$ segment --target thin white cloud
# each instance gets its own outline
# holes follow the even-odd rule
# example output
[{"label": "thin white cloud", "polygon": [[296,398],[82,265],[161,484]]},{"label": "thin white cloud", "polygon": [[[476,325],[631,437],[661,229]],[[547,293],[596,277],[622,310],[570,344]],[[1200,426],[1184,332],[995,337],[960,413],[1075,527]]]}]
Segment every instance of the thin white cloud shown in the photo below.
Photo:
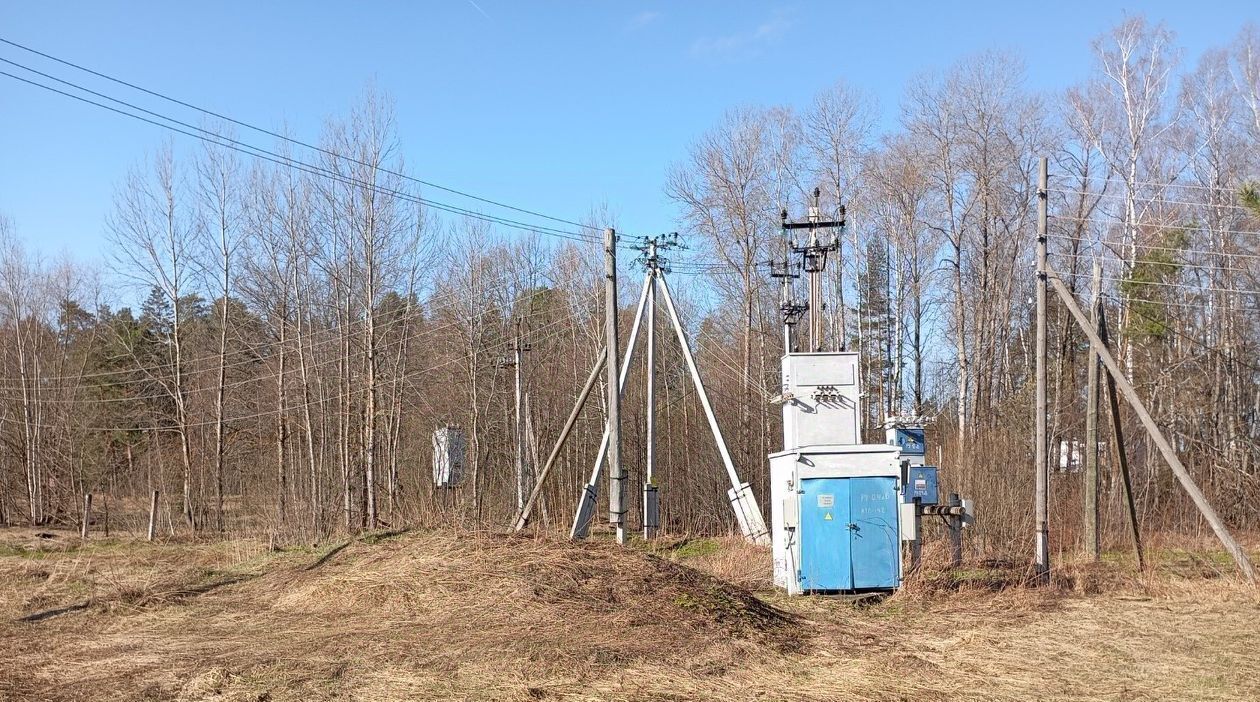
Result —
[{"label": "thin white cloud", "polygon": [[473,0],[467,0],[470,5],[474,8],[487,19],[491,19],[489,15]]},{"label": "thin white cloud", "polygon": [[635,15],[629,22],[627,26],[628,30],[635,30],[643,28],[658,21],[662,16],[660,12],[651,10],[647,10]]},{"label": "thin white cloud", "polygon": [[724,58],[735,58],[755,55],[768,46],[777,42],[785,36],[792,25],[792,21],[781,13],[777,13],[773,17],[746,31],[715,37],[701,37],[693,42],[691,49],[693,55]]}]

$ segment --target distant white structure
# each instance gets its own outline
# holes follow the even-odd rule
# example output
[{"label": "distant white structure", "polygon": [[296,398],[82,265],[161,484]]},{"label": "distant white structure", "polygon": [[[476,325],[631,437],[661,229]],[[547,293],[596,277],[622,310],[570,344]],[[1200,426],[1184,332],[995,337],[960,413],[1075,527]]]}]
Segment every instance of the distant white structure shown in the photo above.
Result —
[{"label": "distant white structure", "polygon": [[466,440],[463,431],[457,427],[448,425],[434,430],[432,441],[434,451],[433,468],[433,483],[436,488],[452,488],[458,486],[462,480],[464,471],[466,450]]}]

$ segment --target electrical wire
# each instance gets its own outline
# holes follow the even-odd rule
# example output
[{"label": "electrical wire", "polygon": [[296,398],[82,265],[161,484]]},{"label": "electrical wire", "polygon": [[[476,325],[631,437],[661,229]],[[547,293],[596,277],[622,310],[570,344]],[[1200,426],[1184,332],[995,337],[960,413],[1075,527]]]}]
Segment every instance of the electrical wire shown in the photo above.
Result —
[{"label": "electrical wire", "polygon": [[1253,294],[1260,295],[1260,290],[1227,288],[1221,288],[1209,286],[1203,286],[1181,283],[1169,283],[1157,281],[1142,281],[1115,277],[1103,276],[1102,279],[1110,282],[1125,283],[1136,286],[1142,286],[1151,285],[1202,292],[1218,292],[1247,295]]},{"label": "electrical wire", "polygon": [[[146,372],[164,367],[170,368],[173,364],[169,362],[160,366],[123,369],[71,375],[40,376],[39,381],[44,382],[68,380],[80,382],[85,380]],[[457,298],[465,294],[457,289],[444,293],[431,295],[422,302],[422,306],[432,306],[439,301]],[[486,286],[482,292],[489,293],[504,293],[514,285],[514,281],[502,280],[497,283]],[[182,366],[193,366],[219,360],[218,353],[180,361]],[[343,341],[338,335],[311,344],[307,349],[311,350]],[[261,362],[262,358],[251,357],[245,360],[228,364],[224,368],[234,368]],[[395,324],[407,321],[402,316],[384,323],[378,327],[378,331],[386,331]],[[228,356],[235,356],[255,353],[256,349],[241,349],[229,352]],[[152,379],[141,379],[128,381],[119,381],[116,385],[147,383]],[[539,275],[553,285],[558,285],[557,281],[540,271]],[[21,391],[21,386],[0,386],[0,391],[6,390]],[[120,356],[117,361],[131,356]],[[154,397],[167,396],[163,394]]]},{"label": "electrical wire", "polygon": [[[1142,244],[1139,248],[1146,250],[1162,251],[1197,254],[1208,256],[1216,256],[1260,260],[1260,254],[1254,254],[1212,251],[1203,249],[1155,246]],[[1091,249],[1100,245],[1104,248],[1108,248],[1107,243],[1083,237],[1075,237],[1063,234],[1050,233],[1047,238],[1081,242],[1089,244]]]},{"label": "electrical wire", "polygon": [[[1244,361],[1226,354],[1221,350],[1209,345],[1204,341],[1179,331],[1171,325],[1167,324],[1167,320],[1156,319],[1144,313],[1138,308],[1131,306],[1126,306],[1127,310],[1148,321],[1164,325],[1165,329],[1178,337],[1198,345],[1206,351],[1214,353],[1255,372],[1260,373],[1260,367],[1248,363]],[[1123,306],[1123,303],[1112,296],[1104,294],[1104,297],[1112,299],[1114,303]],[[1133,301],[1150,302],[1156,304],[1169,304],[1155,301],[1143,300],[1129,300]]]},{"label": "electrical wire", "polygon": [[[1260,236],[1260,230],[1216,229],[1203,224],[1189,225],[1145,223],[1135,226],[1151,226],[1169,229],[1183,229],[1200,230],[1218,234],[1229,234],[1252,235]],[[1086,222],[1110,225],[1114,226],[1124,224],[1119,221],[1096,218],[1085,218],[1057,215],[1050,215],[1048,219],[1064,221]]]},{"label": "electrical wire", "polygon": [[[1234,204],[1213,203],[1170,200],[1159,198],[1134,198],[1135,202],[1145,205],[1179,205],[1191,207],[1206,207],[1239,210],[1247,212],[1254,212],[1246,205]],[[1047,192],[1054,192],[1066,194],[1083,194],[1100,199],[1129,199],[1124,195],[1099,193],[1069,189],[1053,188],[1047,188]]]},{"label": "electrical wire", "polygon": [[[1190,183],[1139,181],[1135,180],[1132,185],[1158,187],[1165,187],[1199,189],[1212,191],[1237,192],[1234,188],[1226,186],[1208,186]],[[1124,178],[1114,178],[1106,176],[1074,175],[1070,176],[1076,180],[1082,180],[1099,182],[1116,183],[1123,185],[1129,184]]]},{"label": "electrical wire", "polygon": [[[1239,268],[1194,262],[1195,261],[1186,261],[1184,262],[1174,262],[1169,265],[1182,266],[1193,270],[1226,271],[1253,274],[1260,274],[1260,266],[1256,269]],[[1095,255],[1085,254],[1076,254],[1065,252],[1053,253],[1049,254],[1054,258],[1061,258],[1091,261],[1095,259]]]},{"label": "electrical wire", "polygon": [[[283,410],[277,409],[207,421],[187,423],[181,426],[172,424],[159,426],[87,426],[81,428],[86,431],[104,432],[161,431],[184,430],[215,425],[221,422],[227,424],[266,417],[307,407],[320,405],[346,397],[345,393],[339,393],[316,400],[287,406]],[[422,374],[431,372],[466,359],[458,356],[436,365],[402,374],[397,380],[404,381]],[[15,424],[50,429],[65,429],[64,425],[47,424],[10,419],[0,415],[0,422],[9,421]],[[484,348],[487,352],[510,347],[516,339],[508,338]],[[562,317],[540,328],[539,330],[554,327],[569,320]],[[551,336],[545,335],[540,340],[545,340],[561,333],[557,332]],[[590,298],[597,297],[593,293]]]},{"label": "electrical wire", "polygon": [[[553,236],[584,243],[595,243],[594,237],[543,226],[538,226],[474,211],[360,180],[346,175],[200,128],[164,115],[158,115],[159,119],[167,120],[178,127],[123,110],[0,70],[0,75],[140,121],[259,159],[348,185],[365,189],[461,216],[480,220],[546,236]],[[149,114],[158,114],[107,96],[109,100]],[[52,78],[95,96],[100,94],[72,83]]]},{"label": "electrical wire", "polygon": [[[337,158],[346,160],[368,167],[372,165],[319,146],[302,141],[187,102],[52,55],[1,37],[0,42],[89,74],[144,93],[172,103],[283,141]],[[452,194],[520,213],[586,229],[599,229],[592,226],[515,206],[387,169],[379,168],[382,172]]]}]

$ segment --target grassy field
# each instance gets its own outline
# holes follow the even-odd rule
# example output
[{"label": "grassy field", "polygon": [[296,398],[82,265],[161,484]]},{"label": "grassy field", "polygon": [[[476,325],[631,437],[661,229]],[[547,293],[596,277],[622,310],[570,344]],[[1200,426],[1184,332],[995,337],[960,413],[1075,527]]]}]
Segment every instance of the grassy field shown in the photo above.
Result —
[{"label": "grassy field", "polygon": [[1115,562],[1064,573],[1054,587],[1025,588],[1017,572],[974,566],[952,572],[928,572],[895,596],[873,602],[781,597],[768,586],[769,554],[734,540],[679,540],[632,548],[441,531],[370,535],[352,541],[274,552],[253,541],[154,544],[98,539],[83,543],[69,533],[0,529],[0,699],[9,700],[717,700],[1237,700],[1260,699],[1260,598],[1214,560],[1166,550],[1155,573],[1137,577]]}]

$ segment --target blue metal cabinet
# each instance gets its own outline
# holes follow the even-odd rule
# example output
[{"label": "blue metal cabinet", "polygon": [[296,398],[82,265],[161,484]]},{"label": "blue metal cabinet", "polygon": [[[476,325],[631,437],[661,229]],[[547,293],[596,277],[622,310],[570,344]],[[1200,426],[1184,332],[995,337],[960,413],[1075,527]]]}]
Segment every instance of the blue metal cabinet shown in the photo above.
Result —
[{"label": "blue metal cabinet", "polygon": [[904,487],[905,502],[917,502],[924,505],[934,505],[939,504],[938,472],[936,467],[928,466],[913,466],[908,469],[907,481]]},{"label": "blue metal cabinet", "polygon": [[856,477],[852,478],[814,478],[801,480],[800,509],[800,587],[806,591],[838,591],[897,588],[899,581],[899,565],[898,498],[895,477]]},{"label": "blue metal cabinet", "polygon": [[800,582],[802,590],[850,590],[853,586],[851,558],[849,478],[816,478],[803,480],[800,509],[801,558],[800,569]]},{"label": "blue metal cabinet", "polygon": [[896,479],[889,477],[850,478],[851,519],[853,523],[851,547],[853,589],[895,589],[899,583],[899,562],[900,552]]},{"label": "blue metal cabinet", "polygon": [[902,449],[903,454],[908,454],[923,455],[926,453],[925,430],[920,427],[898,427],[894,430],[895,436],[892,443]]}]

